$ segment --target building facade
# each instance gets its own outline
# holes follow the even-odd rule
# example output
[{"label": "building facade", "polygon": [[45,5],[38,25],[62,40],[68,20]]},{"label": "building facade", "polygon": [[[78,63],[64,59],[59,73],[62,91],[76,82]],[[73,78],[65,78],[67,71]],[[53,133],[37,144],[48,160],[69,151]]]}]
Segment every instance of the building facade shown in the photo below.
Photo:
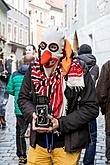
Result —
[{"label": "building facade", "polygon": [[61,27],[63,26],[64,19],[63,6],[62,8],[63,1],[61,0],[58,1],[54,0],[48,1],[50,0],[42,0],[38,1],[34,0],[30,0],[29,5],[30,24],[30,42],[35,45],[36,49],[38,46],[38,45],[42,39],[43,35],[45,31],[48,26],[49,25],[53,25]]},{"label": "building facade", "polygon": [[11,10],[10,9],[7,13],[7,35],[6,50],[8,58],[10,56],[14,61],[18,60],[19,61],[23,55],[23,54],[25,47],[29,42],[29,24],[28,7],[28,1],[26,0],[5,0],[8,5],[10,6]]},{"label": "building facade", "polygon": [[[71,29],[69,26],[68,35],[70,35],[70,36],[76,32],[77,38],[77,46],[79,46],[84,43],[86,43],[92,46],[93,52],[97,58],[97,61],[100,67],[101,67],[103,63],[109,59],[110,47],[109,45],[110,41],[110,0],[80,0],[67,0],[69,1],[65,1],[65,6],[67,3],[67,10],[70,11],[71,14],[70,19],[68,15],[67,17],[70,23]],[[71,2],[72,6],[73,4],[72,10],[69,6]],[[66,20],[67,24],[68,26],[69,24]]]},{"label": "building facade", "polygon": [[30,24],[30,43],[32,43],[37,49],[37,46],[41,40],[42,38],[42,36],[48,24],[49,20],[49,7],[45,2],[45,0],[35,1],[37,0],[30,0],[29,4],[29,8]]},{"label": "building facade", "polygon": [[61,28],[64,28],[64,1],[62,0],[57,1],[59,0],[47,0],[44,2],[50,6],[49,15],[49,23],[47,24],[52,25],[53,25],[57,26]]},{"label": "building facade", "polygon": [[1,46],[4,51],[5,54],[5,45],[7,38],[7,11],[10,10],[9,6],[6,4],[4,0],[0,0],[0,48]]}]

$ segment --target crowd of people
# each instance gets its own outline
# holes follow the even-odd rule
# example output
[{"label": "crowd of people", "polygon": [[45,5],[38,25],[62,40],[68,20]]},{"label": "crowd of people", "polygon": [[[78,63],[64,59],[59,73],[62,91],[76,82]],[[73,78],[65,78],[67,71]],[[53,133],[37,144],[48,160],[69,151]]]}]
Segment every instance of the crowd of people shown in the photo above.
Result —
[{"label": "crowd of people", "polygon": [[[94,165],[96,152],[97,134],[97,118],[99,114],[99,109],[101,109],[102,114],[105,115],[106,137],[106,151],[107,165],[110,165],[110,132],[109,121],[110,91],[110,61],[106,62],[102,67],[101,72],[99,76],[99,69],[96,58],[92,53],[92,49],[90,45],[86,44],[82,44],[78,49],[77,53],[72,50],[71,45],[65,37],[63,32],[57,27],[48,27],[41,42],[38,47],[37,57],[36,54],[36,50],[34,45],[30,45],[26,46],[25,53],[21,60],[20,59],[18,68],[14,73],[10,73],[7,63],[7,61],[4,57],[2,49],[0,47],[0,126],[3,130],[7,125],[5,117],[7,101],[10,93],[14,98],[14,104],[16,120],[16,152],[20,165],[28,163],[28,165],[68,165],[78,165],[82,149],[85,148],[85,152],[83,160],[83,165]],[[27,150],[25,137],[30,137],[30,147],[27,153]]]}]

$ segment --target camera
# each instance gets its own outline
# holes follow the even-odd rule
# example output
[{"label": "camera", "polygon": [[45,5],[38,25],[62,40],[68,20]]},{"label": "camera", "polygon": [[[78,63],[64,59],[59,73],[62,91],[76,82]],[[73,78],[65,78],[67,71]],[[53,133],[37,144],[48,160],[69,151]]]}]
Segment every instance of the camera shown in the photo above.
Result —
[{"label": "camera", "polygon": [[49,102],[48,97],[43,95],[41,96],[42,95],[37,95],[36,98],[36,111],[37,119],[36,126],[39,127],[49,127],[50,123],[50,121],[47,117],[49,113],[50,115],[50,110],[51,110],[49,106]]},{"label": "camera", "polygon": [[48,105],[36,105],[36,109],[37,119],[37,126],[42,127],[48,127],[49,125],[49,119],[47,118],[48,114]]}]

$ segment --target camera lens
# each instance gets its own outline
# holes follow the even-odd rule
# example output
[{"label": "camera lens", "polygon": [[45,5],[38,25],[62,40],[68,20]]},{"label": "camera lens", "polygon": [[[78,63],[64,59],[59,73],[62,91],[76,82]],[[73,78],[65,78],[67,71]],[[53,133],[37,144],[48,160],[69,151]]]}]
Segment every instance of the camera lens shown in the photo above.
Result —
[{"label": "camera lens", "polygon": [[37,107],[36,105],[36,110],[38,118],[37,122],[39,126],[43,127],[41,126],[47,126],[49,121],[48,117],[47,119],[48,111],[48,105],[38,105]]},{"label": "camera lens", "polygon": [[45,118],[46,120],[45,116],[41,115],[39,115],[38,122],[39,120],[39,124],[45,124],[46,121]]}]

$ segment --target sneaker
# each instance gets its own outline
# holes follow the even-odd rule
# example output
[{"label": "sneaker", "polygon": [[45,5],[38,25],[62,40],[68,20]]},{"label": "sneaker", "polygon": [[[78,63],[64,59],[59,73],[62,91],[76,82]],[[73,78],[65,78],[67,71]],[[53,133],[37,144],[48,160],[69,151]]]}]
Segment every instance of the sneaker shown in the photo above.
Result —
[{"label": "sneaker", "polygon": [[27,157],[23,157],[23,156],[19,158],[19,165],[22,165],[27,163]]},{"label": "sneaker", "polygon": [[106,160],[106,165],[110,165],[110,160],[108,160],[107,162]]},{"label": "sneaker", "polygon": [[6,121],[4,116],[2,116],[0,122],[0,124],[3,130],[4,129],[6,128]]},{"label": "sneaker", "polygon": [[6,127],[6,122],[2,123],[2,129],[5,129]]}]

